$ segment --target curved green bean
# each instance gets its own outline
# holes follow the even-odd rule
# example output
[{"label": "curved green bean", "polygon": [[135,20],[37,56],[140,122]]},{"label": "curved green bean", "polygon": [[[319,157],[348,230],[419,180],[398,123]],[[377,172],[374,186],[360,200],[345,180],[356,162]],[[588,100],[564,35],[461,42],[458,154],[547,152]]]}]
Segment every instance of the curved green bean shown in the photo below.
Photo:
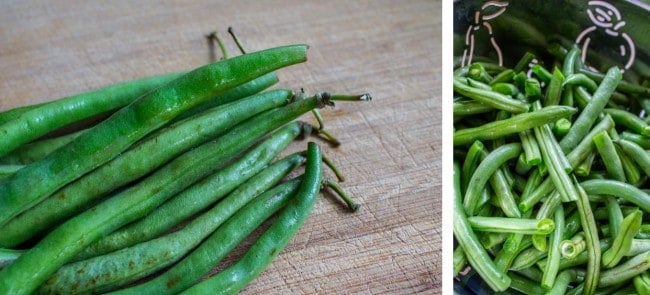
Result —
[{"label": "curved green bean", "polygon": [[631,248],[633,239],[636,234],[637,233],[642,221],[642,211],[637,209],[633,212],[624,218],[618,233],[614,238],[611,248],[604,252],[602,256],[602,262],[604,267],[609,268],[614,267],[628,253]]},{"label": "curved green bean", "polygon": [[552,123],[561,118],[567,117],[578,111],[574,108],[565,106],[550,106],[538,110],[513,116],[507,119],[488,123],[478,127],[462,129],[454,132],[453,139],[454,146],[465,145],[470,144],[477,140],[488,140],[495,139],[527,130],[537,126]]},{"label": "curved green bean", "polygon": [[524,102],[513,99],[507,96],[491,90],[483,89],[477,87],[473,87],[469,85],[466,78],[454,77],[453,86],[455,91],[460,94],[485,104],[494,108],[507,111],[513,113],[522,113],[528,111],[529,106]]}]

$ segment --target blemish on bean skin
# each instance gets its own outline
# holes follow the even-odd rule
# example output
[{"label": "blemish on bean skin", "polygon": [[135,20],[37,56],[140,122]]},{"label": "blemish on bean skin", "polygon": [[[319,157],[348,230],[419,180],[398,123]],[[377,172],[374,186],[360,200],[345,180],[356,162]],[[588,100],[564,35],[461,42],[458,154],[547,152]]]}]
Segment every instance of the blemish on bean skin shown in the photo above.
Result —
[{"label": "blemish on bean skin", "polygon": [[85,270],[82,268],[78,269],[76,272],[77,274],[81,274],[85,273]]},{"label": "blemish on bean skin", "polygon": [[168,289],[170,289],[174,287],[180,280],[180,277],[174,277],[168,280],[166,285]]},{"label": "blemish on bean skin", "polygon": [[269,254],[270,256],[274,256],[275,252],[276,254],[277,248],[273,247],[275,248],[272,248]]},{"label": "blemish on bean skin", "polygon": [[131,260],[130,262],[129,260],[128,266],[130,270],[131,268],[131,271],[134,267],[135,263]]}]

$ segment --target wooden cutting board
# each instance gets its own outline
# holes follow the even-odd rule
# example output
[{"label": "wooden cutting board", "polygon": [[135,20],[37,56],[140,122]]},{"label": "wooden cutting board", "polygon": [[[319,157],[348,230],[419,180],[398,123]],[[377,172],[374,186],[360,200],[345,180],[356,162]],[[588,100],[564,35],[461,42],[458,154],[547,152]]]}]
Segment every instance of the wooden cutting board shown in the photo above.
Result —
[{"label": "wooden cutting board", "polygon": [[[382,294],[441,293],[441,124],[440,120],[441,28],[441,2],[428,0],[412,1],[292,1],[113,1],[109,4],[102,1],[65,0],[61,1],[4,1],[0,6],[0,110],[45,101],[131,79],[193,68],[208,62],[211,55],[204,35],[215,29],[225,39],[228,50],[234,55],[237,49],[227,37],[227,27],[232,25],[250,51],[292,43],[310,44],[309,62],[279,71],[281,81],[278,87],[303,88],[308,92],[325,91],[344,93],[370,92],[374,99],[371,103],[339,103],[335,108],[322,110],[327,128],[344,143],[338,148],[324,147],[324,152],[333,158],[347,178],[342,185],[363,205],[359,213],[349,214],[328,194],[319,199],[310,218],[284,251],[263,274],[242,292],[249,294],[302,294],[365,293]],[[291,144],[290,151],[306,149],[306,141]],[[228,261],[243,251],[241,246]]]}]

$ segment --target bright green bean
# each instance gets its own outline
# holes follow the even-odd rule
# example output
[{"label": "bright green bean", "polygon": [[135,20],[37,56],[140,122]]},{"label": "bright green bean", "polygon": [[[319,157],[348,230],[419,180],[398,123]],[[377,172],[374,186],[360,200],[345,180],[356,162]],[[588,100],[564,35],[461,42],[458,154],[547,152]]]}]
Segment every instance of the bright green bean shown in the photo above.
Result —
[{"label": "bright green bean", "polygon": [[562,271],[558,274],[554,283],[550,290],[548,290],[546,294],[550,295],[561,294],[565,294],[566,291],[570,283],[575,281],[577,279],[577,275],[575,270],[570,269]]},{"label": "bright green bean", "polygon": [[555,225],[555,228],[553,232],[549,237],[549,250],[547,256],[547,260],[548,262],[543,272],[543,277],[541,281],[541,286],[546,289],[552,288],[554,284],[559,271],[559,262],[561,257],[560,244],[562,240],[565,219],[564,214],[564,209],[562,206],[558,206],[554,213],[553,221]]},{"label": "bright green bean", "polygon": [[611,139],[606,131],[601,131],[593,137],[593,140],[597,150],[604,164],[608,174],[608,176],[616,180],[624,182],[626,181],[622,163],[616,151],[616,149]]},{"label": "bright green bean", "polygon": [[555,225],[552,219],[526,219],[520,218],[494,217],[470,216],[468,220],[473,230],[480,231],[502,233],[511,233],[547,235],[554,231]]},{"label": "bright green bean", "polygon": [[488,106],[483,103],[477,101],[471,100],[465,101],[459,101],[453,103],[453,113],[455,117],[459,116],[463,116],[479,114],[486,113],[494,110],[494,107]]},{"label": "bright green bean", "polygon": [[476,140],[488,140],[500,138],[511,134],[515,134],[535,127],[554,122],[561,118],[568,117],[576,112],[575,108],[564,106],[550,106],[532,112],[515,115],[508,119],[488,123],[478,127],[462,129],[454,132],[453,140],[455,146],[471,144]]},{"label": "bright green bean", "polygon": [[559,105],[561,100],[562,92],[562,84],[564,81],[564,76],[560,70],[556,66],[554,69],[545,94],[544,106]]},{"label": "bright green bean", "polygon": [[22,146],[22,147],[0,158],[0,163],[23,165],[29,164],[41,160],[54,151],[70,142],[80,135],[80,134],[86,130],[81,130],[76,132],[53,138],[36,141]]},{"label": "bright green bean", "polygon": [[23,253],[24,253],[24,250],[20,250],[8,249],[0,248],[0,269],[1,269],[12,263]]},{"label": "bright green bean", "polygon": [[467,81],[468,79],[464,78],[454,77],[453,85],[456,92],[467,97],[475,100],[497,109],[504,110],[513,113],[522,113],[528,111],[529,106],[525,103],[511,98],[507,96],[491,90],[482,89],[470,86]]},{"label": "bright green bean", "polygon": [[611,248],[602,253],[602,263],[605,268],[610,268],[616,266],[624,256],[628,253],[631,248],[632,241],[642,222],[642,211],[637,210],[625,217],[620,227],[618,234],[614,238]]},{"label": "bright green bean", "polygon": [[492,176],[505,162],[518,156],[522,149],[520,144],[514,143],[505,145],[489,153],[479,164],[471,178],[466,191],[463,203],[465,212],[470,216],[474,215],[477,206],[477,202],[485,185]]},{"label": "bright green bean", "polygon": [[634,114],[627,111],[618,109],[611,108],[607,108],[603,110],[603,111],[611,116],[617,126],[623,126],[627,128],[632,131],[644,136],[650,136],[650,126],[644,121]]},{"label": "bright green bean", "polygon": [[601,83],[589,102],[582,112],[577,117],[568,133],[560,142],[560,146],[565,153],[575,148],[578,144],[587,134],[598,117],[605,107],[616,87],[622,77],[621,71],[617,67],[613,67],[608,70],[606,77]]},{"label": "bright green bean", "polygon": [[646,271],[641,274],[634,277],[633,282],[637,294],[650,294],[650,274]]},{"label": "bright green bean", "polygon": [[598,87],[598,86],[595,81],[588,77],[582,73],[575,73],[566,77],[566,78],[562,84],[562,88],[570,85],[573,86],[578,86],[583,87],[590,92],[595,92]]},{"label": "bright green bean", "polygon": [[462,195],[460,191],[460,169],[457,163],[454,163],[454,191],[455,191],[454,206],[453,233],[466,255],[469,263],[494,291],[504,291],[510,286],[511,280],[506,273],[498,269],[490,257],[480,244],[467,219],[467,215],[463,207],[462,200]]}]

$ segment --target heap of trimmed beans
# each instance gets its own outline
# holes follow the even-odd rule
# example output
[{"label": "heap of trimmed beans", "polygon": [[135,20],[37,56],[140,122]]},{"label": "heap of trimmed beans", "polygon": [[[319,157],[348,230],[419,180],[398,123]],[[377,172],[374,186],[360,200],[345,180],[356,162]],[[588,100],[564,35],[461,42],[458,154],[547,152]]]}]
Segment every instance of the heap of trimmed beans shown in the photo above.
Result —
[{"label": "heap of trimmed beans", "polygon": [[485,61],[455,68],[453,84],[454,94],[454,222],[454,276],[459,280],[470,280],[478,275],[483,283],[496,292],[513,290],[526,294],[623,294],[650,294],[650,167],[650,89],[646,80],[629,81],[623,78],[623,71],[615,66],[600,73],[582,62],[580,49],[574,47],[560,50],[553,58],[544,60],[528,53],[511,69]]},{"label": "heap of trimmed beans", "polygon": [[[350,210],[355,211],[358,207],[337,182],[323,175],[322,164],[328,165],[341,182],[342,177],[330,159],[323,156],[316,142],[309,142],[305,151],[279,157],[296,138],[312,134],[337,146],[338,141],[324,129],[317,109],[333,105],[334,101],[369,101],[371,96],[321,93],[310,96],[284,89],[266,89],[278,82],[275,70],[306,61],[307,45],[289,45],[240,55],[215,62],[184,73],[175,73],[126,82],[45,103],[0,112],[0,287],[0,294],[66,294],[89,293],[144,294],[230,294],[238,292],[262,272],[283,249],[307,218],[322,188],[330,188],[342,198]],[[266,220],[271,223],[236,262],[207,279],[203,278]],[[89,126],[82,125],[64,134],[57,131],[106,113],[110,115]],[[319,126],[295,120],[307,112],[314,112]]]}]

